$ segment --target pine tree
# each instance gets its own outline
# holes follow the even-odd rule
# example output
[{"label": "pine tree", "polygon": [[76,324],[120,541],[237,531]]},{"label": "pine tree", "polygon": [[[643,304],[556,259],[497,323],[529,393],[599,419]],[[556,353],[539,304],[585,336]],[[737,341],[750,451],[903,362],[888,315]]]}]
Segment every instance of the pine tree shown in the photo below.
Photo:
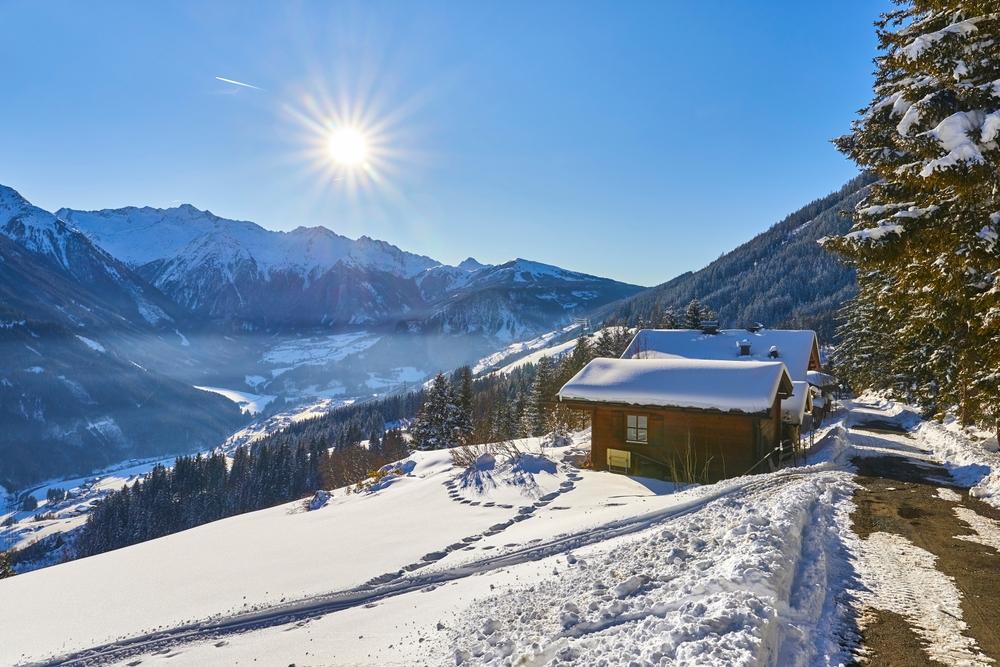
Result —
[{"label": "pine tree", "polygon": [[456,439],[458,444],[464,445],[470,443],[474,431],[473,414],[473,404],[472,371],[469,366],[462,366],[456,373],[455,405],[457,406],[456,423]]},{"label": "pine tree", "polygon": [[536,365],[536,374],[526,401],[522,418],[522,431],[528,436],[539,436],[548,431],[551,396],[554,392],[553,385],[554,364],[549,356],[543,356]]},{"label": "pine tree", "polygon": [[15,575],[11,562],[10,552],[4,551],[0,551],[0,578],[1,580]]},{"label": "pine tree", "polygon": [[462,443],[463,426],[460,409],[451,384],[443,373],[439,373],[432,382],[431,387],[427,390],[424,402],[411,428],[415,448],[423,450],[437,449],[456,446]]},{"label": "pine tree", "polygon": [[401,432],[397,427],[386,431],[383,441],[383,449],[385,458],[389,462],[397,461],[406,458],[409,454],[409,449]]},{"label": "pine tree", "polygon": [[702,325],[704,309],[698,299],[695,298],[690,301],[685,310],[684,323],[684,327],[690,329],[700,329]]},{"label": "pine tree", "polygon": [[884,14],[877,24],[881,54],[877,59],[875,96],[853,125],[852,133],[836,140],[837,148],[880,177],[854,211],[854,226],[848,235],[823,240],[824,246],[843,255],[858,270],[858,295],[848,306],[843,332],[849,335],[838,356],[860,386],[896,390],[940,411],[957,404],[962,422],[979,421],[1000,427],[1000,275],[1000,88],[1000,17],[995,0],[911,0]]},{"label": "pine tree", "polygon": [[574,375],[591,361],[596,355],[595,349],[588,336],[582,334],[577,340],[572,352],[566,359],[564,373],[568,375],[567,380]]},{"label": "pine tree", "polygon": [[675,329],[679,328],[679,321],[673,307],[667,306],[661,311],[659,319],[655,326],[660,329]]}]

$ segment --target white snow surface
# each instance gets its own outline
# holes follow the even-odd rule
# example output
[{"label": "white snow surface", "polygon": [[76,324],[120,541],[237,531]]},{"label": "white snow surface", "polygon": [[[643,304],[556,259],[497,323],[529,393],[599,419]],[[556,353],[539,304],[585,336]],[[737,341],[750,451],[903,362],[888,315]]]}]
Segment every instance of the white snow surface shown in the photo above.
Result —
[{"label": "white snow surface", "polygon": [[563,337],[580,328],[579,324],[574,323],[546,333],[526,341],[516,342],[481,359],[471,367],[474,374],[497,370],[503,372],[514,367],[522,359],[533,358],[533,361],[523,361],[524,364],[536,362],[542,356],[555,356],[557,352],[556,348],[560,348],[565,345],[575,345],[575,340],[562,343],[552,343],[557,339]]},{"label": "white snow surface", "polygon": [[[538,439],[519,442],[529,455],[473,471],[455,469],[447,451],[418,452],[365,493],[337,490],[321,508],[308,512],[303,501],[226,519],[152,541],[0,581],[0,625],[16,630],[0,646],[0,663],[40,660],[151,630],[350,589],[359,591],[358,605],[294,625],[278,624],[219,640],[210,637],[143,657],[143,663],[196,664],[243,662],[401,665],[454,663],[455,655],[472,663],[505,664],[505,657],[543,662],[558,655],[587,665],[605,659],[617,665],[639,656],[691,664],[805,664],[840,651],[827,632],[839,622],[826,579],[838,579],[831,528],[834,510],[851,489],[850,474],[824,464],[682,490],[670,483],[574,469],[560,462],[566,454],[588,444],[585,432],[573,447],[537,449]],[[363,583],[389,573],[409,591],[365,604]],[[100,599],[100,613],[78,613]],[[46,623],[25,622],[45,611]]]},{"label": "white snow surface", "polygon": [[230,389],[208,386],[196,386],[193,388],[208,392],[218,394],[237,404],[240,408],[241,412],[252,415],[260,413],[268,404],[277,397],[274,395],[265,395]]},{"label": "white snow surface", "polygon": [[975,17],[952,24],[940,30],[927,33],[918,36],[909,43],[900,48],[899,52],[908,59],[917,60],[929,48],[949,35],[956,35],[965,36],[976,31],[978,22],[982,21],[984,17]]},{"label": "white snow surface", "polygon": [[295,367],[303,365],[321,365],[342,360],[351,355],[362,352],[378,342],[381,337],[365,331],[357,331],[320,336],[311,336],[294,339],[287,339],[267,350],[261,359],[265,363],[288,367]]},{"label": "white snow surface", "polygon": [[[807,380],[810,360],[814,352],[818,355],[818,340],[815,332],[808,330],[777,330],[765,328],[755,332],[742,329],[727,329],[711,334],[689,329],[667,330],[644,329],[637,333],[622,356],[623,359],[643,359],[672,358],[727,360],[740,361],[780,361],[784,363],[792,380],[801,381]],[[741,356],[739,345],[745,341],[751,345],[750,354]],[[776,348],[778,358],[771,358],[770,353],[772,348]]]},{"label": "white snow surface", "polygon": [[755,361],[741,362],[674,358],[638,359],[619,359],[595,358],[564,385],[559,393],[560,399],[656,406],[708,409],[749,413],[766,412],[771,408],[783,380],[788,382],[788,375],[783,363]]},{"label": "white snow surface", "polygon": [[982,145],[992,144],[995,148],[996,123],[1000,120],[1000,111],[986,115],[981,109],[967,112],[958,112],[947,117],[926,134],[937,140],[947,154],[943,156],[929,161],[920,171],[921,177],[928,177],[939,169],[946,169],[963,163],[970,164],[982,163],[984,159],[981,150],[981,146],[969,134],[976,131],[982,132]]},{"label": "white snow surface", "polygon": [[96,352],[101,353],[106,353],[106,348],[102,345],[96,341],[87,337],[80,335],[76,335],[76,338],[83,342],[87,347]]},{"label": "white snow surface", "polygon": [[792,383],[793,387],[793,393],[790,397],[786,398],[781,401],[781,411],[782,421],[787,423],[799,425],[803,423],[805,414],[810,406],[810,386],[808,382],[796,381]]}]

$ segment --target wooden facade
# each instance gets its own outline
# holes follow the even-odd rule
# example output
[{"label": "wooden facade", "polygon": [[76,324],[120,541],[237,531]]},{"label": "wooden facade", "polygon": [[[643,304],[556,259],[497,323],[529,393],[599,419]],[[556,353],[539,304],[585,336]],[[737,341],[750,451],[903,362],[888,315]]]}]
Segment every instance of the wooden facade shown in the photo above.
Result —
[{"label": "wooden facade", "polygon": [[[602,403],[574,400],[563,401],[570,408],[586,410],[591,413],[592,435],[591,461],[595,470],[608,470],[608,450],[628,452],[630,460],[627,474],[670,479],[679,472],[683,478],[693,472],[698,480],[712,482],[721,479],[769,469],[761,460],[778,446],[781,435],[780,394],[768,412],[753,414],[694,409]],[[628,441],[627,429],[629,415],[646,418],[646,442]]]}]

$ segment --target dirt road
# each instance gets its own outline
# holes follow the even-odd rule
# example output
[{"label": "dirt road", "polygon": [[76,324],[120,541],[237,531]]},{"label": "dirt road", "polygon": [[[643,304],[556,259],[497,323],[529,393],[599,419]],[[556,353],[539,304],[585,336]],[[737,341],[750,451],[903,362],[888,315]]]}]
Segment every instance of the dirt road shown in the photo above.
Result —
[{"label": "dirt road", "polygon": [[1000,607],[1000,511],[969,496],[966,490],[956,487],[947,469],[930,460],[929,452],[903,429],[884,424],[854,427],[848,432],[852,444],[867,455],[852,459],[859,472],[852,527],[863,545],[859,568],[864,589],[858,594],[861,663],[873,665],[922,665],[995,664],[1000,655],[1000,633],[997,629]]}]

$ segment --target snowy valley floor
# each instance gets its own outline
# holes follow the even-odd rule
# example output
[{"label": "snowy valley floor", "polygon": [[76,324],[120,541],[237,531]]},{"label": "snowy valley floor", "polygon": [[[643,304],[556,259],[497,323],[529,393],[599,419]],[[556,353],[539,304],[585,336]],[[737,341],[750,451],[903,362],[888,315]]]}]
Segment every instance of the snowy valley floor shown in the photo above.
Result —
[{"label": "snowy valley floor", "polygon": [[338,490],[325,506],[312,512],[295,503],[232,518],[128,548],[0,581],[0,663],[352,665],[471,664],[746,664],[805,665],[850,663],[859,656],[878,664],[990,664],[1000,650],[988,624],[1000,610],[1000,575],[994,573],[1000,542],[1000,515],[994,507],[996,456],[954,429],[923,422],[897,404],[872,402],[852,404],[840,422],[827,427],[804,466],[680,490],[670,484],[578,469],[571,464],[573,453],[589,444],[582,433],[573,447],[543,450],[509,465],[462,475],[445,452],[416,453],[402,471],[363,494]]}]

